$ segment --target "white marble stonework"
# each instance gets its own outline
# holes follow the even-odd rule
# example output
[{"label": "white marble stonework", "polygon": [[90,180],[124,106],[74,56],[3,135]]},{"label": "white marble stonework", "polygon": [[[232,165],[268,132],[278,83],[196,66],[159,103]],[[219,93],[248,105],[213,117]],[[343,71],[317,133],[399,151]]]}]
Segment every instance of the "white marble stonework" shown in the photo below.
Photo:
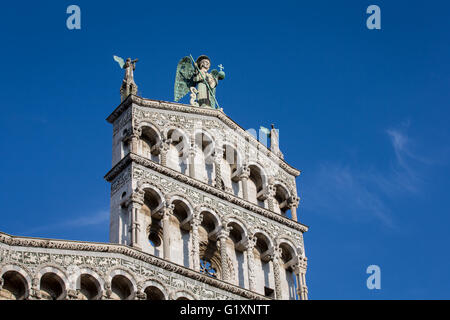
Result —
[{"label": "white marble stonework", "polygon": [[173,299],[265,299],[305,300],[309,297],[305,278],[307,266],[303,236],[309,227],[299,222],[296,178],[301,172],[287,164],[280,150],[277,135],[272,135],[270,148],[266,147],[234,122],[221,110],[146,99],[130,94],[106,120],[113,125],[112,168],[104,177],[111,184],[110,219],[110,244],[17,237],[0,233],[0,299],[146,299],[150,300]]}]

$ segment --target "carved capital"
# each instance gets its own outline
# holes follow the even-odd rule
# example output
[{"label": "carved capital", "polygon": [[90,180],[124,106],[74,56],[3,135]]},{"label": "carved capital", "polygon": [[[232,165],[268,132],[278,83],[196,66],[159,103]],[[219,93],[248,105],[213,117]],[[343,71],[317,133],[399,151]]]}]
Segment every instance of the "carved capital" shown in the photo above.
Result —
[{"label": "carved capital", "polygon": [[267,256],[270,261],[277,262],[278,260],[281,256],[282,252],[280,248],[273,248],[272,250]]},{"label": "carved capital", "polygon": [[160,152],[167,152],[169,149],[172,142],[172,139],[164,139],[160,144],[159,146],[160,150]]},{"label": "carved capital", "polygon": [[227,239],[229,236],[230,232],[232,228],[227,226],[228,227],[224,227],[218,232],[217,237],[219,240],[222,239]]},{"label": "carved capital", "polygon": [[216,163],[220,163],[223,157],[224,153],[223,147],[216,147],[214,151],[214,160]]},{"label": "carved capital", "polygon": [[79,290],[68,289],[67,292],[67,299],[70,300],[78,300],[79,298],[79,292],[80,294]]},{"label": "carved capital", "polygon": [[138,290],[135,294],[137,300],[145,300],[147,299],[147,295],[146,293],[141,291],[142,290]]},{"label": "carved capital", "polygon": [[173,211],[175,206],[173,206],[175,205],[166,201],[163,206],[162,209],[162,216],[163,218],[167,218],[173,215]]},{"label": "carved capital", "polygon": [[112,295],[111,283],[107,282],[105,282],[104,287],[102,299],[110,299]]},{"label": "carved capital", "polygon": [[298,275],[302,273],[305,274],[307,269],[307,258],[305,257],[298,256],[297,255],[295,264],[292,265],[293,270],[296,275]]},{"label": "carved capital", "polygon": [[198,228],[201,224],[203,219],[203,215],[196,213],[193,216],[192,220],[190,222],[191,227],[194,228]]},{"label": "carved capital", "polygon": [[144,203],[144,191],[137,189],[128,197],[128,198],[121,203],[122,205],[123,206],[128,208],[129,209],[136,208],[140,208]]},{"label": "carved capital", "polygon": [[240,169],[239,175],[239,179],[248,179],[250,176],[250,169],[247,165],[243,165]]},{"label": "carved capital", "polygon": [[288,203],[288,207],[290,208],[294,208],[292,207],[298,208],[299,203],[300,199],[298,196],[291,196],[290,198],[289,196]]},{"label": "carved capital", "polygon": [[249,236],[246,240],[245,245],[244,243],[246,250],[253,250],[253,249],[255,246],[257,242],[257,238],[254,236]]}]

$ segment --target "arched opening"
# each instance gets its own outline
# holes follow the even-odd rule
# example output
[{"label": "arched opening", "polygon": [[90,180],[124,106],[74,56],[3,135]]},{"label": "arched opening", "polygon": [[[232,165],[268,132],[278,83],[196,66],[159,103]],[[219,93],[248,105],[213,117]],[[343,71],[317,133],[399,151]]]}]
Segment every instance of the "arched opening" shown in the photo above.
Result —
[{"label": "arched opening", "polygon": [[186,297],[180,297],[175,300],[191,300]]},{"label": "arched opening", "polygon": [[174,206],[173,215],[170,221],[170,249],[171,251],[170,256],[172,261],[183,266],[188,267],[190,266],[190,254],[189,256],[190,248],[189,246],[190,242],[190,225],[188,222],[188,217],[192,215],[191,209],[189,207],[184,201],[178,199],[174,199],[172,203]]},{"label": "arched opening", "polygon": [[143,250],[156,256],[162,256],[162,225],[160,217],[155,213],[162,205],[163,200],[161,195],[157,190],[153,188],[148,187],[144,189],[144,202],[140,210],[141,217],[143,221],[143,225],[146,226],[145,235],[143,231],[143,235],[147,237],[146,241],[142,241],[143,245]]},{"label": "arched opening", "polygon": [[57,274],[50,272],[44,274],[41,278],[40,283],[40,288],[41,296],[43,300],[62,300],[65,295],[65,285],[63,281]]},{"label": "arched opening", "polygon": [[131,141],[127,139],[126,138],[128,134],[128,130],[127,129],[123,129],[121,135],[121,151],[120,149],[121,155],[121,159],[130,152],[130,145]]},{"label": "arched opening", "polygon": [[262,207],[265,207],[264,196],[262,193],[264,186],[264,174],[260,168],[254,165],[249,165],[250,173],[248,184],[248,200]]},{"label": "arched opening", "polygon": [[255,236],[257,240],[254,248],[254,252],[256,283],[256,291],[261,294],[269,297],[274,299],[274,290],[275,288],[273,274],[273,267],[270,261],[271,242],[265,234],[261,233],[256,233]]},{"label": "arched opening", "polygon": [[295,300],[297,296],[296,291],[296,280],[295,275],[293,271],[291,263],[295,256],[295,251],[290,245],[286,243],[282,243],[280,246],[281,253],[280,262],[280,277],[283,296],[282,298],[286,300]]},{"label": "arched opening", "polygon": [[165,297],[163,292],[158,288],[154,286],[148,286],[144,291],[146,295],[146,299],[149,300],[165,300]]},{"label": "arched opening", "polygon": [[27,287],[28,287],[26,279],[17,271],[7,271],[2,275],[3,282],[3,286],[0,292],[0,300],[23,300],[27,298]]},{"label": "arched opening", "polygon": [[236,196],[242,197],[241,183],[238,176],[234,175],[237,170],[240,163],[240,158],[238,153],[235,148],[227,144],[224,147],[224,151],[221,166],[221,173],[223,182],[224,190],[228,192],[232,193]]},{"label": "arched opening", "polygon": [[111,298],[114,300],[130,300],[132,297],[133,290],[133,286],[130,280],[126,277],[122,275],[118,275],[114,276],[111,282],[111,287],[112,293]]},{"label": "arched opening", "polygon": [[154,128],[145,125],[142,129],[142,133],[140,138],[139,149],[140,155],[147,158],[159,163],[160,161],[159,154],[159,150],[158,146],[161,140],[158,134]]},{"label": "arched opening", "polygon": [[215,215],[208,211],[202,212],[203,217],[201,225],[199,227],[199,243],[201,266],[201,272],[209,276],[221,279],[221,262],[220,253],[218,249],[217,239],[215,238],[214,234],[219,228],[219,221]]},{"label": "arched opening", "polygon": [[243,228],[238,222],[232,221],[228,225],[231,229],[228,244],[232,250],[229,250],[230,259],[235,263],[233,263],[234,273],[234,284],[241,287],[245,288],[247,279],[247,274],[246,270],[248,270],[247,263],[247,258],[245,254],[245,247],[244,243],[246,238],[246,234]]},{"label": "arched opening", "polygon": [[100,297],[100,285],[98,281],[92,275],[88,274],[82,274],[80,277],[80,289],[81,299],[84,300],[98,300]]},{"label": "arched opening", "polygon": [[195,173],[196,177],[195,178],[208,184],[212,185],[215,178],[214,165],[213,152],[214,154],[214,144],[212,139],[209,135],[202,132],[198,132],[195,136],[195,155],[194,159]]},{"label": "arched opening", "polygon": [[274,207],[274,212],[284,215],[282,216],[286,216],[289,209],[288,206],[289,192],[282,186],[278,184],[278,185],[275,186],[275,193],[274,200],[275,200]]},{"label": "arched opening", "polygon": [[170,129],[167,135],[171,142],[169,146],[169,150],[167,152],[167,166],[172,169],[184,174],[188,173],[187,172],[187,163],[189,147],[190,142],[186,136],[181,130],[177,129]]}]

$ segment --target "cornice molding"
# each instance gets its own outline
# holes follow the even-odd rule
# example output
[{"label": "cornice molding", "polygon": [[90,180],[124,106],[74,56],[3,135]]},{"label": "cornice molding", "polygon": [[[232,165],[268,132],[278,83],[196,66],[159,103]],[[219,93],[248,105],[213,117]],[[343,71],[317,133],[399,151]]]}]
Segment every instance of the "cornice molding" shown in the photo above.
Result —
[{"label": "cornice molding", "polygon": [[264,208],[262,208],[234,195],[214,187],[169,168],[161,165],[153,161],[130,152],[109,171],[104,177],[107,182],[112,182],[116,176],[120,174],[129,164],[133,162],[172,178],[208,193],[246,209],[261,215],[272,220],[299,231],[303,233],[308,231],[308,227],[298,222],[282,216]]},{"label": "cornice molding", "polygon": [[36,248],[79,251],[121,254],[150,264],[195,280],[252,300],[268,300],[268,298],[256,293],[202,274],[193,270],[162,259],[152,255],[124,245],[103,243],[84,242],[78,241],[57,240],[40,238],[33,238],[13,236],[0,232],[0,243],[10,246]]},{"label": "cornice molding", "polygon": [[279,163],[280,167],[290,174],[296,177],[300,175],[301,171],[291,166],[283,159],[274,153],[229,117],[222,111],[217,109],[196,107],[189,105],[171,102],[157,100],[147,99],[133,95],[129,95],[107,118],[107,121],[112,124],[130,105],[135,104],[142,107],[149,107],[158,109],[167,110],[192,114],[196,114],[205,116],[216,117],[229,127],[234,130],[240,131],[240,134],[245,137],[247,141],[259,150],[267,155],[271,159]]}]

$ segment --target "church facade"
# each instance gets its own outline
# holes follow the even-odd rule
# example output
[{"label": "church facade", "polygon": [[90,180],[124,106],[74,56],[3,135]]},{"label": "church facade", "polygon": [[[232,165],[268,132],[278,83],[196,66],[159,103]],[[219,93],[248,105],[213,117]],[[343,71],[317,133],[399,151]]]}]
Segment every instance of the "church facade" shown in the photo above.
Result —
[{"label": "church facade", "polygon": [[227,116],[222,110],[147,99],[128,93],[126,97],[106,120],[113,126],[112,168],[104,177],[111,185],[110,220],[110,243],[98,243],[18,237],[0,233],[0,299],[146,299],[150,300],[189,299],[262,299],[307,300],[308,294],[305,277],[307,265],[303,237],[308,228],[297,220],[298,200],[296,178],[300,172],[285,162],[278,146],[277,131],[272,129],[270,149],[265,146]]}]

